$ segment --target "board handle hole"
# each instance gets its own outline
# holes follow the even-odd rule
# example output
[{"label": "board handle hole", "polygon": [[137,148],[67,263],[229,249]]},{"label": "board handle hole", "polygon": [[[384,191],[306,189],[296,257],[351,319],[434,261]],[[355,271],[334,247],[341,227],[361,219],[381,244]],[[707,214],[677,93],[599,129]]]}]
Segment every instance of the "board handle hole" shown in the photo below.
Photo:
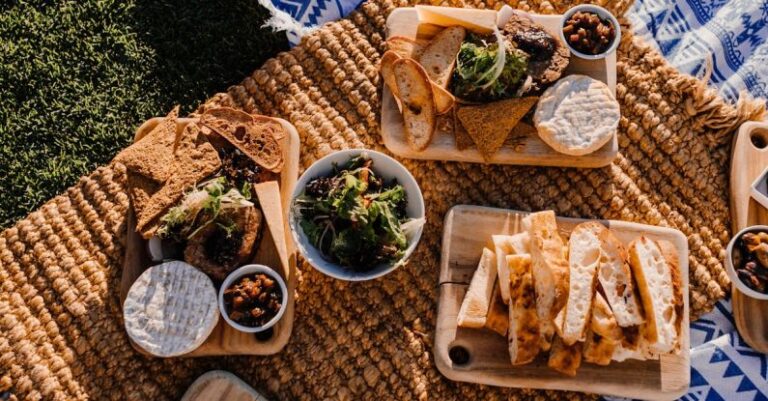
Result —
[{"label": "board handle hole", "polygon": [[270,340],[273,336],[274,332],[273,328],[270,328],[266,330],[261,332],[254,333],[254,336],[257,340],[262,342]]},{"label": "board handle hole", "polygon": [[768,132],[762,130],[753,131],[750,135],[750,139],[753,145],[758,149],[765,149],[768,145]]},{"label": "board handle hole", "polygon": [[465,347],[461,346],[452,346],[449,350],[449,357],[454,364],[459,365],[463,365],[467,364],[470,360],[470,353]]}]

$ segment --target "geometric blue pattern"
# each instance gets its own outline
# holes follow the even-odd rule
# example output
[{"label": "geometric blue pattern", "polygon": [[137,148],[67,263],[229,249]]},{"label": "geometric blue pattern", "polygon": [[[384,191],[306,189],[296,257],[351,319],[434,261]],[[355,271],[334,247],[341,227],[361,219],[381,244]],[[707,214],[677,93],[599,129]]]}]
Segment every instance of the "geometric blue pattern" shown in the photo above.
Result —
[{"label": "geometric blue pattern", "polygon": [[[359,6],[363,0],[271,0],[272,4],[278,9],[287,13],[296,21],[305,27],[316,27],[330,21],[332,21],[342,18]],[[289,41],[293,45],[300,43],[300,35],[295,32],[287,32]]]},{"label": "geometric blue pattern", "polygon": [[635,33],[658,48],[671,64],[683,72],[708,79],[710,85],[717,87],[721,95],[731,101],[737,100],[742,91],[749,92],[753,97],[768,99],[768,1],[762,0],[637,0],[628,15]]}]

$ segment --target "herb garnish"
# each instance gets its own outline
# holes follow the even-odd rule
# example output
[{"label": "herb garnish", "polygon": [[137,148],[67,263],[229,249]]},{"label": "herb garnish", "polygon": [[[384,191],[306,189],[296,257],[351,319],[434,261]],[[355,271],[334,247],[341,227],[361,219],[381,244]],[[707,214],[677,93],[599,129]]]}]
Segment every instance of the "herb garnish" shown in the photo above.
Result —
[{"label": "herb garnish", "polygon": [[372,170],[372,160],[364,156],[359,156],[349,160],[344,166],[334,165],[332,176],[316,178],[308,183],[303,194],[296,199],[294,209],[300,219],[300,226],[310,241],[323,255],[326,259],[356,271],[367,271],[379,264],[399,261],[404,255],[408,244],[404,225],[408,219],[406,215],[407,198],[403,186],[394,181],[387,183]]}]

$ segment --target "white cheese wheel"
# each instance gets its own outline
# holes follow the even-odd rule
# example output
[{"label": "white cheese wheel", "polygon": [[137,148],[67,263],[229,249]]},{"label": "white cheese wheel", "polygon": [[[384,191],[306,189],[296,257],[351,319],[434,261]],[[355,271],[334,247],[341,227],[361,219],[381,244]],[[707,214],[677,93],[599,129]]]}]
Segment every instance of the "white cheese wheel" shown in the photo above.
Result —
[{"label": "white cheese wheel", "polygon": [[218,322],[219,316],[216,291],[212,282],[208,276],[189,264],[179,261],[170,261],[150,268],[143,272],[130,288],[123,306],[123,313],[126,330],[130,338],[143,349],[153,355],[161,357],[171,357],[186,354],[198,348],[209,336]]},{"label": "white cheese wheel", "polygon": [[610,141],[616,133],[620,117],[619,105],[611,91],[605,83],[583,75],[570,75],[562,79],[546,90],[540,98],[534,117],[534,122],[541,139],[555,150],[568,155],[580,156],[594,152]]}]

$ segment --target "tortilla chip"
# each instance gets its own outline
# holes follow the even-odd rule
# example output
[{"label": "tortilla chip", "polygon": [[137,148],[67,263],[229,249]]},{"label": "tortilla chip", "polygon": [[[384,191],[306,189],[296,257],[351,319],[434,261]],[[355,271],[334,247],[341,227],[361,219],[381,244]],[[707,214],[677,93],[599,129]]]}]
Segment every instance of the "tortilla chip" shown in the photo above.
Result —
[{"label": "tortilla chip", "polygon": [[539,97],[525,97],[508,99],[485,104],[460,107],[457,112],[458,118],[479,150],[485,160],[489,161],[492,157],[504,143],[510,133],[528,111],[537,101]]},{"label": "tortilla chip", "polygon": [[196,124],[191,123],[186,126],[180,138],[173,167],[173,173],[162,188],[155,192],[147,202],[147,206],[137,216],[137,230],[145,238],[151,237],[158,228],[160,217],[171,207],[181,199],[185,191],[221,168],[221,161],[216,150],[201,133]]},{"label": "tortilla chip", "polygon": [[137,142],[121,152],[114,158],[118,162],[124,164],[129,171],[133,171],[158,183],[166,181],[172,173],[173,153],[177,138],[176,131],[177,118],[179,110],[178,105],[149,133]]}]

